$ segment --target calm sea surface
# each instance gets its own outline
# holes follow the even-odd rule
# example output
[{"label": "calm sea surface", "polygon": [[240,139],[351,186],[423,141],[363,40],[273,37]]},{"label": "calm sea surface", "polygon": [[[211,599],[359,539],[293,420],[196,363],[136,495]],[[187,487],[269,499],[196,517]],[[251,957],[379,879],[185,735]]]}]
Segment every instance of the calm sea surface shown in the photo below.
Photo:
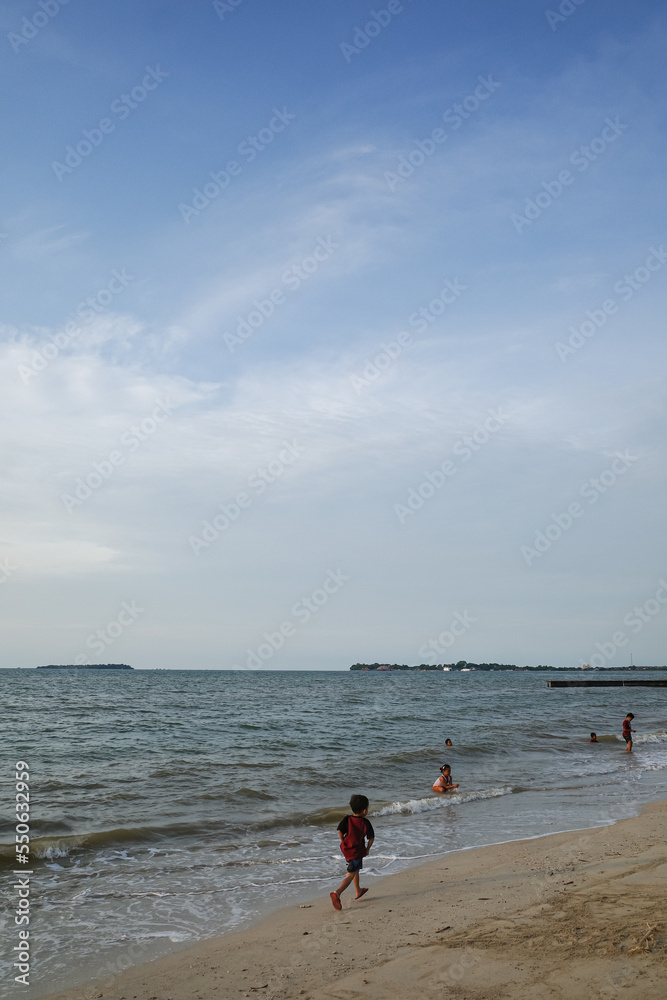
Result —
[{"label": "calm sea surface", "polygon": [[[1,670],[0,693],[5,710],[2,734],[0,858],[3,887],[2,980],[4,995],[34,997],[244,925],[273,908],[327,894],[345,872],[335,828],[353,791],[368,794],[377,841],[365,866],[366,882],[448,851],[560,831],[602,825],[637,813],[646,801],[664,798],[667,773],[667,689],[547,689],[545,673],[394,673],[149,671],[122,672]],[[31,987],[14,984],[11,949],[18,941],[14,918],[14,764],[19,759],[30,763],[31,843],[36,855],[31,882]],[[460,793],[436,798],[430,788],[443,762],[450,763]],[[622,718],[633,710],[637,733],[634,754],[625,754],[620,737]],[[589,744],[589,731],[596,730],[600,744]]]}]

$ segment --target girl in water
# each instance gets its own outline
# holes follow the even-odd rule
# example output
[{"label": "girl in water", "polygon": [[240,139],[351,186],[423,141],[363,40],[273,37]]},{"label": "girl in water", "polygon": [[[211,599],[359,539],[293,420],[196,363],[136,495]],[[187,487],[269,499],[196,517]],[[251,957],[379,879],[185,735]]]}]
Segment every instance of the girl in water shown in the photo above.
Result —
[{"label": "girl in water", "polygon": [[452,778],[450,765],[444,764],[440,769],[441,774],[440,776],[433,785],[433,791],[437,793],[443,793],[455,789],[459,787],[458,783],[453,783]]}]

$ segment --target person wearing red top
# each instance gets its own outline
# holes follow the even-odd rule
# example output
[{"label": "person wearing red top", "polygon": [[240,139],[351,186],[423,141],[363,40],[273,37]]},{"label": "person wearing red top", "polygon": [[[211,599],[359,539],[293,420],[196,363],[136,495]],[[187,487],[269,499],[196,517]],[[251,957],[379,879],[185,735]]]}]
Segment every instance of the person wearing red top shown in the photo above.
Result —
[{"label": "person wearing red top", "polygon": [[631,728],[631,722],[634,718],[634,713],[629,713],[623,721],[623,738],[626,742],[626,751],[631,752],[632,750],[632,733],[636,731]]},{"label": "person wearing red top", "polygon": [[337,891],[329,893],[335,910],[342,910],[340,898],[341,893],[353,882],[356,890],[356,899],[361,898],[369,889],[360,887],[359,880],[359,874],[363,866],[363,858],[368,855],[374,839],[374,830],[370,821],[366,818],[369,806],[369,801],[367,797],[362,795],[351,795],[350,804],[353,815],[344,817],[337,827],[340,839],[340,847],[341,851],[348,862],[347,868],[348,874],[341,883]]}]

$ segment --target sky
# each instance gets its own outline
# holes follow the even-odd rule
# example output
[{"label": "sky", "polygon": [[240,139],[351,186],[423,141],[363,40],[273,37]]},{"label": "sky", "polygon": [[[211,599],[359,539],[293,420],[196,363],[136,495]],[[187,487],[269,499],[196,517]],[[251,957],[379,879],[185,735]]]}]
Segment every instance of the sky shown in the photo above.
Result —
[{"label": "sky", "polygon": [[667,252],[664,194],[667,10],[658,0],[560,0],[378,0],[194,0],[18,0],[0,4],[3,154],[0,170],[0,352],[3,506],[0,552],[3,667],[113,662],[145,669],[348,669],[352,663],[496,663],[611,666],[667,663],[667,561],[663,544],[665,467],[664,310]]}]

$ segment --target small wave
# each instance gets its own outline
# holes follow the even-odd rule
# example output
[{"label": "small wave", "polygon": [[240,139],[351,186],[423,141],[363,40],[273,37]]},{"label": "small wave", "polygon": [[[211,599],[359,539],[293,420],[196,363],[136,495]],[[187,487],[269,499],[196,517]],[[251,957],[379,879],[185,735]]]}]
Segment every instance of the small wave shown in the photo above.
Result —
[{"label": "small wave", "polygon": [[445,748],[443,740],[443,744],[437,747],[418,748],[413,750],[407,750],[381,755],[380,760],[386,764],[410,763],[428,760],[432,758],[440,759],[440,757],[445,751],[453,748]]},{"label": "small wave", "polygon": [[245,798],[267,800],[275,801],[275,797],[269,794],[249,787],[243,786],[235,791],[235,795]]},{"label": "small wave", "polygon": [[48,847],[44,847],[40,857],[47,860],[52,861],[58,858],[67,857],[69,854],[69,848],[66,847],[62,848],[56,845]]},{"label": "small wave", "polygon": [[228,868],[240,867],[247,868],[260,866],[267,867],[283,864],[291,865],[295,864],[316,863],[326,860],[327,856],[318,855],[310,857],[292,857],[286,858],[264,857],[243,858],[223,863],[223,867]]},{"label": "small wave", "polygon": [[[32,839],[30,845],[32,858],[51,860],[58,857],[67,857],[76,849],[93,849],[125,845],[129,843],[149,843],[166,839],[175,836],[192,836],[192,826],[188,824],[174,824],[168,827],[158,827],[120,828],[83,834],[37,837]],[[7,844],[0,844],[0,863],[13,863],[15,852],[15,845]]]},{"label": "small wave", "polygon": [[509,786],[504,786],[499,788],[495,788],[467,793],[456,793],[409,800],[405,802],[397,801],[385,805],[371,813],[372,816],[398,815],[405,814],[415,814],[435,810],[453,802],[457,804],[473,801],[478,801],[513,793],[513,788]]},{"label": "small wave", "polygon": [[[667,730],[659,730],[654,733],[634,734],[633,739],[633,743],[662,743],[667,742]],[[608,742],[625,744],[626,741],[622,735],[610,734],[597,734],[597,742]]]},{"label": "small wave", "polygon": [[505,747],[500,746],[497,739],[490,739],[489,744],[479,745],[471,743],[461,743],[455,742],[451,747],[445,746],[444,740],[437,746],[431,746],[409,750],[398,751],[384,754],[379,758],[384,764],[410,764],[416,762],[441,761],[447,759],[446,754],[455,755],[459,762],[463,760],[484,758],[511,757],[516,753],[516,746]]},{"label": "small wave", "polygon": [[641,734],[635,734],[633,738],[633,743],[639,744],[648,743],[667,743],[667,732],[663,730],[660,730],[655,733]]},{"label": "small wave", "polygon": [[294,817],[291,821],[297,824],[304,823],[315,825],[322,825],[337,824],[344,816],[349,814],[349,805],[327,807]]},{"label": "small wave", "polygon": [[171,930],[169,931],[160,931],[146,932],[135,937],[137,941],[149,940],[159,938],[167,938],[173,943],[182,943],[191,940],[194,936],[194,932],[187,932]]},{"label": "small wave", "polygon": [[[283,826],[298,826],[302,825],[319,826],[336,826],[349,812],[349,805],[327,806],[311,812],[286,816],[275,816],[259,822],[248,824],[247,830],[257,831],[278,829]],[[433,804],[413,811],[425,811],[431,808],[437,808],[448,802],[461,803],[495,797],[519,790],[508,785],[503,787],[475,792],[449,793],[445,796],[432,797],[416,800],[411,800],[410,804],[428,802]],[[404,807],[408,803],[394,802],[371,803],[370,815],[377,816],[412,811]]]},{"label": "small wave", "polygon": [[223,766],[227,768],[237,767],[238,768],[260,769],[264,770],[270,768],[280,767],[281,766],[280,762],[272,762],[228,761],[222,764],[215,762],[207,764],[209,767],[216,766]]},{"label": "small wave", "polygon": [[[146,826],[110,829],[84,833],[65,833],[42,836],[33,836],[30,843],[30,855],[35,860],[50,860],[67,857],[78,851],[98,851],[105,848],[123,849],[132,843],[140,847],[159,844],[175,850],[175,842],[192,841],[192,823],[173,823],[162,826]],[[308,824],[324,825],[331,823],[335,826],[349,811],[349,807],[341,806],[309,813],[266,818],[258,822],[231,825],[228,821],[213,818],[198,822],[198,842],[202,841],[213,835],[223,840],[230,836],[236,841],[240,832],[274,830],[281,827]],[[1,842],[0,847],[0,867],[10,867],[15,864],[15,843]],[[239,800],[247,799],[258,801],[273,800],[271,795],[249,788],[240,788],[235,793]],[[235,844],[218,843],[216,850],[235,850]]]}]

